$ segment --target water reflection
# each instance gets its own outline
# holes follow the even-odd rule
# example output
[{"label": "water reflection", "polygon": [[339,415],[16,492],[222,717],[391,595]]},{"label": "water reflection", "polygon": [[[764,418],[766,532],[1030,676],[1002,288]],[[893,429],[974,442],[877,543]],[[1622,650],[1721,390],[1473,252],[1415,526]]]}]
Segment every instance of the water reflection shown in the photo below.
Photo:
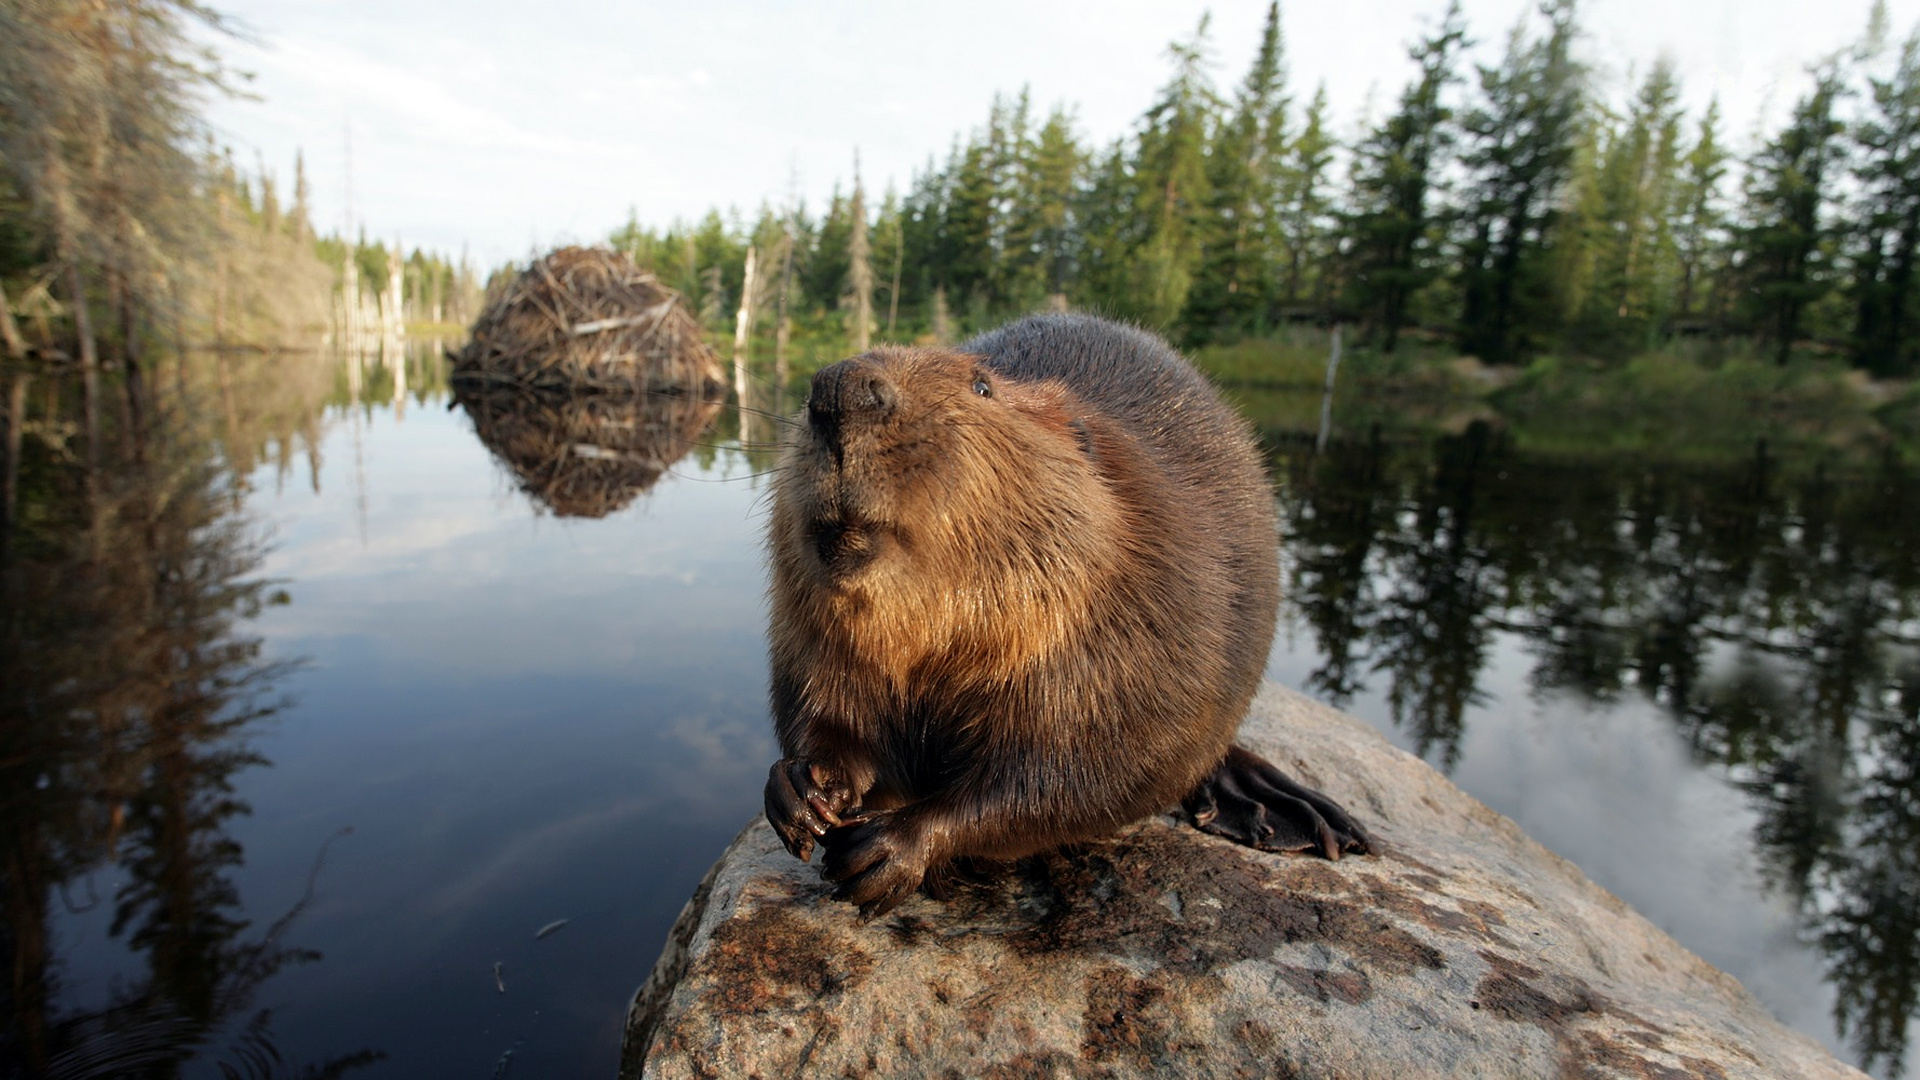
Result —
[{"label": "water reflection", "polygon": [[1379,682],[1393,720],[1420,753],[1453,768],[1471,709],[1487,699],[1480,685],[1494,635],[1513,635],[1531,656],[1531,692],[1607,705],[1633,694],[1657,705],[1685,737],[1695,756],[1743,790],[1760,816],[1755,841],[1771,887],[1797,904],[1806,936],[1823,954],[1837,993],[1835,1020],[1866,1066],[1900,1074],[1920,988],[1920,548],[1920,477],[1892,456],[1848,470],[1786,467],[1762,444],[1739,466],[1698,466],[1530,457],[1481,423],[1426,447],[1397,446],[1380,436],[1280,458],[1292,616],[1313,631],[1320,655],[1307,689],[1340,704]]},{"label": "water reflection", "polygon": [[[683,428],[600,399],[569,420],[567,404],[472,400],[464,417],[448,414],[447,373],[436,349],[378,359],[206,355],[160,363],[142,383],[0,373],[0,405],[27,423],[9,424],[0,609],[0,956],[0,1075],[267,1073],[276,1052],[337,1072],[372,1059],[334,1052],[376,1043],[387,1075],[485,1074],[514,1046],[513,1070],[567,1076],[613,1066],[620,1009],[694,883],[759,800],[752,762],[767,760],[756,503],[786,407],[758,382],[746,416],[724,409],[671,471],[703,482],[654,484],[650,515],[611,512],[678,450],[642,450],[637,432]],[[1317,393],[1279,446],[1292,608],[1316,694],[1388,713],[1408,743],[1462,775],[1607,757],[1625,740],[1683,739],[1698,770],[1668,770],[1664,756],[1620,754],[1623,766],[1745,798],[1770,888],[1797,905],[1808,951],[1772,968],[1790,1008],[1827,1000],[1807,955],[1823,963],[1855,1054],[1889,1075],[1903,1068],[1920,957],[1920,808],[1920,567],[1911,546],[1920,478],[1894,460],[1820,469],[1758,448],[1744,462],[1695,466],[1527,456],[1484,427],[1429,441],[1382,433],[1311,454]],[[520,499],[503,499],[474,431],[510,470],[519,444],[539,449],[528,470],[585,463],[611,479],[570,503],[607,516],[563,528],[534,527]],[[1528,696],[1605,708],[1552,710],[1554,751],[1482,764],[1487,734],[1521,732],[1496,711]],[[1652,904],[1712,901],[1716,925],[1771,926],[1776,906],[1741,880],[1712,893],[1676,888]],[[1671,823],[1651,811],[1607,839],[1638,861]],[[1745,866],[1749,840],[1712,835],[1687,867]],[[277,583],[261,583],[254,514],[274,522]],[[328,831],[353,824],[319,871],[316,904],[300,904]],[[265,660],[260,637],[314,662],[292,677]],[[1777,948],[1755,936],[1721,951],[1731,962]],[[1589,805],[1557,788],[1546,798],[1565,816]],[[263,724],[291,687],[301,706]],[[562,916],[568,930],[537,941],[534,930]],[[1602,877],[1613,849],[1580,861]]]},{"label": "water reflection", "polygon": [[[257,992],[280,970],[320,959],[290,940],[305,900],[262,928],[248,918],[233,882],[245,855],[228,830],[248,806],[234,795],[238,775],[269,764],[249,747],[250,731],[280,706],[273,690],[286,665],[265,660],[246,623],[286,595],[258,576],[261,537],[239,510],[241,492],[227,463],[271,438],[272,417],[299,429],[313,414],[265,392],[241,398],[225,356],[182,360],[170,379],[8,374],[5,545],[0,560],[0,717],[0,897],[0,951],[9,974],[0,991],[0,1073],[68,1077],[178,1074],[191,1059],[215,1063],[229,1075],[268,1075],[283,1070],[269,1011],[255,1007]],[[121,978],[67,981],[56,920],[85,916],[96,908],[126,955]],[[380,1057],[363,1050],[307,1066],[313,1075],[336,1075]],[[289,368],[283,394],[298,398],[300,381]]]},{"label": "water reflection", "polygon": [[455,401],[467,412],[481,441],[535,502],[561,517],[600,518],[625,508],[639,495],[651,489],[668,468],[687,455],[723,407],[722,399],[682,393],[588,393],[575,395],[520,389],[480,381],[458,380],[454,386]]}]

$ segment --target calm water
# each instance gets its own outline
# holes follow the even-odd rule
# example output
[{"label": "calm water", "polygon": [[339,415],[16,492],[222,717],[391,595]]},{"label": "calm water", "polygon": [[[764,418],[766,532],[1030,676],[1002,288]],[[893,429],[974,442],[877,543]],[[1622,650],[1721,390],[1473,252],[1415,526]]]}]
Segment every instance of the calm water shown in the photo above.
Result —
[{"label": "calm water", "polygon": [[[61,1075],[291,1073],[330,1065],[366,1076],[610,1075],[625,1007],[683,901],[721,847],[756,811],[772,744],[765,715],[760,553],[766,455],[745,452],[733,418],[684,445],[701,415],[453,398],[425,349],[404,367],[212,356],[164,367],[134,394],[110,378],[97,391],[90,453],[84,386],[43,375],[13,386],[26,415],[9,520],[0,787],[6,908],[0,943],[17,975],[0,1003],[4,1068]],[[1781,1018],[1883,1075],[1916,1075],[1901,1064],[1920,979],[1920,561],[1914,547],[1920,479],[1897,466],[1752,459],[1698,468],[1531,459],[1483,429],[1437,438],[1353,433],[1316,456],[1308,436],[1268,430],[1287,529],[1290,599],[1269,674],[1345,706],[1425,757],[1753,990]]]}]

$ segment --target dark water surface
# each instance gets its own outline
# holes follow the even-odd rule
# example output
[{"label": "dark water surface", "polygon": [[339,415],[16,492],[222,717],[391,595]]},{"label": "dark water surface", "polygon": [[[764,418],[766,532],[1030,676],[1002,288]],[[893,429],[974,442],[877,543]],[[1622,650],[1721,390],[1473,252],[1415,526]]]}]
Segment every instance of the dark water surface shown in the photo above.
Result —
[{"label": "dark water surface", "polygon": [[[293,1075],[310,1066],[395,1078],[611,1075],[625,1008],[684,899],[720,849],[756,811],[773,746],[765,713],[760,548],[767,456],[745,452],[730,416],[661,475],[662,452],[635,432],[681,432],[705,417],[454,399],[425,349],[399,371],[297,358],[200,357],[135,389],[102,379],[90,439],[79,378],[14,380],[26,415],[8,539],[0,820],[6,907],[0,1067],[27,1074]],[[1750,459],[1695,466],[1532,458],[1481,426],[1444,437],[1354,433],[1315,455],[1310,437],[1269,429],[1288,539],[1289,600],[1269,674],[1375,722],[1747,986],[1784,1020],[1882,1075],[1901,1075],[1920,972],[1920,477],[1893,463]]]}]

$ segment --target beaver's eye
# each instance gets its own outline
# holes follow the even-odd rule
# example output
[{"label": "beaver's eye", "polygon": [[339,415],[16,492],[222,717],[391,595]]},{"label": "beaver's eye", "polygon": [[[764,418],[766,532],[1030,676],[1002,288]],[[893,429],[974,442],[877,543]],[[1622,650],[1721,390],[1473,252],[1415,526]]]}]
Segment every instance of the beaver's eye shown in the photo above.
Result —
[{"label": "beaver's eye", "polygon": [[973,392],[982,397],[992,397],[992,392],[990,384],[984,379],[976,379],[973,385]]}]

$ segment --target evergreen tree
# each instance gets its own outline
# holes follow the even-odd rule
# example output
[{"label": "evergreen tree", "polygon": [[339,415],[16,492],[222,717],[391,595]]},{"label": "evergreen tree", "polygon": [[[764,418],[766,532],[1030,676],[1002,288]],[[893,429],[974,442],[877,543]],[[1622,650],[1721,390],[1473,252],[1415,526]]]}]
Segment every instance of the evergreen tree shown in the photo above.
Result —
[{"label": "evergreen tree", "polygon": [[849,253],[852,218],[847,199],[842,196],[836,183],[825,217],[812,241],[810,252],[803,262],[802,289],[806,306],[816,312],[837,310],[850,269]]},{"label": "evergreen tree", "polygon": [[1133,268],[1130,255],[1141,243],[1141,219],[1135,212],[1137,181],[1126,155],[1125,143],[1117,140],[1104,151],[1090,170],[1090,177],[1076,216],[1082,228],[1080,271],[1081,289],[1087,304],[1106,315],[1124,316],[1132,311]]},{"label": "evergreen tree", "polygon": [[1232,116],[1220,127],[1208,160],[1210,189],[1201,264],[1188,302],[1185,320],[1191,335],[1202,338],[1256,329],[1268,303],[1271,251],[1269,208],[1276,202],[1276,176],[1286,145],[1286,81],[1278,1],[1269,5],[1260,45],[1252,65],[1238,91]]},{"label": "evergreen tree", "polygon": [[1307,111],[1300,134],[1291,141],[1279,176],[1276,211],[1278,251],[1282,261],[1277,291],[1278,301],[1291,313],[1309,305],[1324,315],[1329,295],[1326,289],[1308,287],[1329,280],[1327,270],[1333,263],[1331,212],[1333,203],[1325,182],[1335,146],[1327,124],[1328,103],[1324,84],[1320,85]]},{"label": "evergreen tree", "polygon": [[[871,246],[876,259],[877,289],[883,290],[887,298],[887,314],[884,330],[885,337],[894,338],[899,309],[899,293],[905,268],[904,259],[903,212],[901,201],[890,183],[874,222]],[[880,321],[876,310],[875,321]]]},{"label": "evergreen tree", "polygon": [[710,210],[689,238],[693,265],[697,270],[697,291],[688,297],[705,323],[723,332],[731,327],[733,311],[737,305],[743,280],[746,242],[735,213],[731,223],[716,210]]},{"label": "evergreen tree", "polygon": [[1845,84],[1837,61],[1815,72],[1814,88],[1796,104],[1790,123],[1749,162],[1745,190],[1748,220],[1740,238],[1746,279],[1746,306],[1752,325],[1773,345],[1778,363],[1785,364],[1793,344],[1803,335],[1805,311],[1830,288],[1829,230],[1823,216],[1841,147],[1842,126],[1834,111]]},{"label": "evergreen tree", "polygon": [[869,349],[872,323],[873,276],[864,190],[860,179],[856,157],[854,185],[849,208],[850,225],[848,229],[846,290],[841,305],[852,312],[851,344],[854,353],[864,353]]},{"label": "evergreen tree", "polygon": [[977,134],[959,151],[949,167],[951,179],[947,189],[938,256],[942,271],[939,282],[946,287],[950,296],[971,308],[984,306],[992,289],[996,268],[995,235],[998,194],[993,127],[998,123],[998,101],[987,132]]},{"label": "evergreen tree", "polygon": [[1025,311],[1040,306],[1047,296],[1064,292],[1074,273],[1076,239],[1074,216],[1083,170],[1083,153],[1075,141],[1071,115],[1057,107],[1036,134],[1029,126],[1027,97],[1023,91],[1007,141],[1008,155],[1004,162],[1003,237],[1004,253],[995,291],[996,305],[1007,311]]},{"label": "evergreen tree", "polygon": [[290,234],[295,240],[310,240],[314,234],[311,219],[311,190],[304,166],[304,153],[296,150],[294,173],[294,201],[288,215]]},{"label": "evergreen tree", "polygon": [[1675,196],[1680,124],[1679,87],[1670,63],[1662,57],[1643,82],[1624,124],[1618,127],[1598,121],[1592,126],[1590,188],[1581,204],[1579,228],[1563,242],[1580,268],[1576,294],[1567,298],[1577,312],[1579,335],[1585,346],[1608,354],[1647,346],[1664,325],[1676,282],[1676,260],[1669,220],[1670,202]]},{"label": "evergreen tree", "polygon": [[917,312],[921,326],[931,318],[931,304],[935,289],[944,285],[945,268],[942,258],[944,247],[943,231],[948,175],[930,160],[924,170],[915,174],[902,206],[901,225],[903,246],[902,310]]},{"label": "evergreen tree", "polygon": [[1480,68],[1481,101],[1463,117],[1467,148],[1464,160],[1470,183],[1462,216],[1458,269],[1462,299],[1459,338],[1462,349],[1487,361],[1505,363],[1521,359],[1527,341],[1556,327],[1546,263],[1559,213],[1559,201],[1574,158],[1574,138],[1583,103],[1582,72],[1570,54],[1575,31],[1573,0],[1547,0],[1540,9],[1550,28],[1544,38],[1530,40],[1516,26],[1500,66]]},{"label": "evergreen tree", "polygon": [[1880,375],[1911,374],[1920,356],[1920,346],[1912,340],[1919,317],[1915,265],[1920,241],[1920,28],[1901,47],[1895,69],[1886,79],[1870,79],[1871,112],[1857,128],[1858,161],[1855,170],[1859,191],[1859,210],[1856,216],[1853,294],[1853,355],[1856,364]]},{"label": "evergreen tree", "polygon": [[1034,147],[1031,125],[1031,103],[1025,88],[1010,104],[996,97],[987,133],[988,168],[993,181],[994,197],[989,221],[988,244],[992,260],[988,291],[976,300],[982,319],[995,312],[1009,312],[1029,308],[1038,302],[1037,260],[1033,249],[1031,193],[1027,186]]},{"label": "evergreen tree", "polygon": [[74,353],[90,373],[99,359],[92,310],[97,295],[108,301],[124,354],[132,349],[131,332],[171,300],[177,283],[214,260],[201,258],[220,237],[214,211],[220,193],[233,191],[196,150],[204,131],[194,106],[205,88],[224,88],[224,73],[196,37],[208,30],[224,34],[229,25],[208,7],[172,0],[118,0],[112,3],[46,0],[0,5],[0,164],[32,209],[32,226],[45,237],[72,323]]},{"label": "evergreen tree", "polygon": [[1419,77],[1403,91],[1397,110],[1356,148],[1351,182],[1353,209],[1344,227],[1352,245],[1353,299],[1379,336],[1383,348],[1391,353],[1408,319],[1412,298],[1436,276],[1435,247],[1438,231],[1428,201],[1453,139],[1451,110],[1442,99],[1448,85],[1458,80],[1453,67],[1459,51],[1469,43],[1457,0],[1453,0],[1438,30],[1412,47],[1410,54],[1420,70]]},{"label": "evergreen tree", "polygon": [[1206,153],[1219,112],[1219,100],[1206,73],[1209,16],[1203,15],[1191,41],[1169,46],[1175,73],[1144,117],[1144,126],[1138,137],[1133,174],[1134,210],[1140,217],[1143,234],[1130,259],[1132,268],[1125,312],[1156,328],[1174,325],[1184,309],[1199,261],[1204,234],[1203,222],[1210,196]]},{"label": "evergreen tree", "polygon": [[1039,286],[1046,295],[1063,296],[1076,283],[1080,237],[1076,214],[1087,156],[1076,140],[1071,113],[1056,107],[1042,127],[1025,162],[1022,188],[1027,192],[1021,233],[1030,242]]},{"label": "evergreen tree", "polygon": [[1720,203],[1720,184],[1725,175],[1728,155],[1717,139],[1718,104],[1711,101],[1698,126],[1697,135],[1679,165],[1675,196],[1670,210],[1676,272],[1673,318],[1680,323],[1695,323],[1704,320],[1717,327],[1724,319],[1721,289],[1716,287],[1723,278],[1728,244],[1725,213]]}]

